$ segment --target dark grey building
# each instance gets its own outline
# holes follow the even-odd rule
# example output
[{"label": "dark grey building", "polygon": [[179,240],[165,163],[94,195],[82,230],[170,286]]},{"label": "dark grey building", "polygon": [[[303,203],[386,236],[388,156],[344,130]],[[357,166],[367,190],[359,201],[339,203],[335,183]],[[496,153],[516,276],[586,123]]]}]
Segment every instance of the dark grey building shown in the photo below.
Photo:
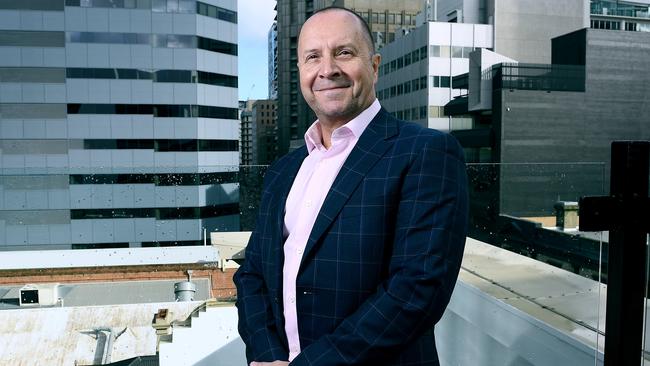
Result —
[{"label": "dark grey building", "polygon": [[[473,90],[470,85],[468,96],[455,99],[444,108],[449,115],[472,115],[473,129],[452,132],[465,148],[468,161],[476,163],[498,163],[494,166],[486,165],[479,169],[493,169],[490,174],[484,175],[474,182],[484,187],[482,206],[489,206],[493,212],[518,216],[551,216],[555,201],[577,201],[581,195],[606,193],[609,189],[610,144],[613,140],[650,139],[650,68],[650,34],[643,32],[631,32],[584,29],[552,39],[552,65],[518,64],[498,64],[483,73],[482,81],[491,81],[492,104],[488,108],[470,111]],[[463,88],[462,76],[455,78],[454,86]]]}]

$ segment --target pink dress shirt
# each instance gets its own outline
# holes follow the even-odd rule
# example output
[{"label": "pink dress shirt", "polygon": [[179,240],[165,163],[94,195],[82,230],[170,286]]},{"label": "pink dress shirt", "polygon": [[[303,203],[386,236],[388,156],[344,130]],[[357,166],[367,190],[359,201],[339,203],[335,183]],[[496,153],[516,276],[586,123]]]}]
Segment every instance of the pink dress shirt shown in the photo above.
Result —
[{"label": "pink dress shirt", "polygon": [[297,174],[287,198],[284,221],[284,235],[286,239],[284,245],[283,290],[283,300],[285,324],[285,329],[289,346],[289,361],[293,360],[301,351],[298,332],[296,298],[296,282],[297,274],[305,247],[320,209],[333,182],[345,161],[365,129],[381,108],[376,98],[373,104],[352,120],[333,131],[330,148],[326,149],[322,143],[322,135],[319,121],[314,122],[305,134],[305,142],[309,154],[304,160]]}]

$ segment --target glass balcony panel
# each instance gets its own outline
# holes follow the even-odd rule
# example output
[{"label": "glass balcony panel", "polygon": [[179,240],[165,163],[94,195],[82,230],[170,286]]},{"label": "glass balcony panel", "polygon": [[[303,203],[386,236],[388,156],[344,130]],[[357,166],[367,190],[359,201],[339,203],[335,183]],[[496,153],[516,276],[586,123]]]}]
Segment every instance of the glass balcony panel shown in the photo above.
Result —
[{"label": "glass balcony panel", "polygon": [[[604,163],[523,164],[468,164],[470,188],[470,218],[469,237],[461,273],[461,281],[464,271],[470,272],[468,282],[480,284],[484,280],[495,286],[491,291],[487,285],[481,288],[490,293],[506,292],[496,297],[535,318],[554,328],[553,339],[565,346],[577,340],[582,350],[566,348],[571,360],[576,363],[603,364],[606,287],[607,232],[583,232],[579,230],[578,201],[582,196],[601,196],[609,193]],[[535,362],[552,359],[546,353],[542,335],[530,335],[538,340]],[[473,245],[472,240],[500,248],[488,255],[480,245]],[[505,345],[501,352],[520,352],[519,347],[525,347],[525,341],[506,350]],[[507,364],[509,360],[504,356],[496,363]],[[527,325],[518,325],[522,333]],[[463,359],[452,359],[462,364]]]}]

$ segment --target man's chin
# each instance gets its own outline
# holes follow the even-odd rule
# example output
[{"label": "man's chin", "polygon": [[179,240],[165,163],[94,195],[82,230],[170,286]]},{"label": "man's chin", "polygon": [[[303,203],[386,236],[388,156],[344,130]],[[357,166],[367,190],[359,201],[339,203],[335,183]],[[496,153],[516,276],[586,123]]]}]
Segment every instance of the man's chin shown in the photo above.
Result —
[{"label": "man's chin", "polygon": [[343,106],[323,106],[317,114],[317,117],[322,120],[339,121],[343,120],[346,122],[350,120],[360,113],[354,113],[354,110],[348,105]]}]

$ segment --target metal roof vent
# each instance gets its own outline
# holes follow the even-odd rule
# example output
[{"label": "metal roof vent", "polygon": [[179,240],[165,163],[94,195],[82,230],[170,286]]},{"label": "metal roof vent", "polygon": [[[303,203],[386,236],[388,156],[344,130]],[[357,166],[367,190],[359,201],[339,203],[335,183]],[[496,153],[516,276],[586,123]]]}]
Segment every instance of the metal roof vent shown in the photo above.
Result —
[{"label": "metal roof vent", "polygon": [[187,270],[188,280],[183,282],[178,282],[174,284],[175,301],[180,302],[190,301],[194,301],[194,296],[196,292],[196,285],[193,283],[191,281],[192,270]]},{"label": "metal roof vent", "polygon": [[59,291],[61,285],[57,283],[55,284],[28,284],[22,287],[19,291],[19,306],[54,306],[59,305],[61,301],[61,297]]}]

